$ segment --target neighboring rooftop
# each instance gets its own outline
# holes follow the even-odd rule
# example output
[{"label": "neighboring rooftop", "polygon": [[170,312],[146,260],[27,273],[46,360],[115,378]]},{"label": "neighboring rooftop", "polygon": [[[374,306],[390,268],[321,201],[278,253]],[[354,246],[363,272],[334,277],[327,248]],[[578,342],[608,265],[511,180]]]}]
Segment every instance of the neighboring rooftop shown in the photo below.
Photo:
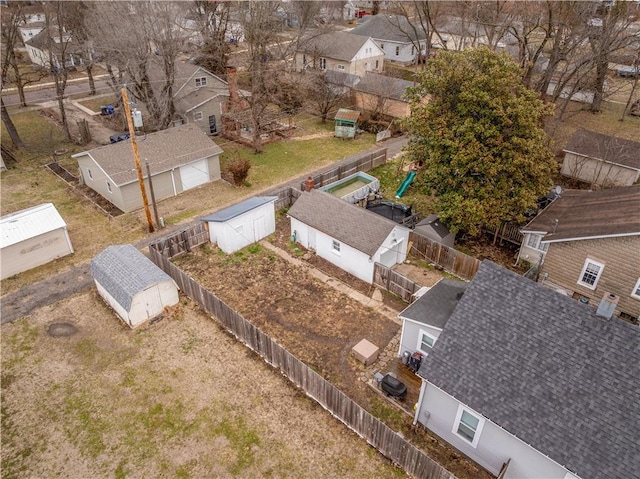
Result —
[{"label": "neighboring rooftop", "polygon": [[640,328],[615,317],[608,320],[596,315],[595,309],[540,285],[495,264],[485,260],[446,324],[431,353],[421,364],[419,375],[523,441],[583,478],[600,477],[624,479],[638,476],[640,464],[636,438],[640,437],[640,423],[637,406],[640,402]]},{"label": "neighboring rooftop", "polygon": [[397,224],[381,216],[354,205],[323,191],[315,189],[308,192],[303,192],[289,210],[288,215],[326,234],[335,239],[371,256],[375,254],[381,245]]},{"label": "neighboring rooftop", "polygon": [[[140,157],[144,161],[148,161],[152,175],[156,174],[205,158],[220,154],[224,151],[217,145],[201,130],[192,124],[167,129],[136,138]],[[75,158],[86,155],[91,156],[114,182],[118,187],[138,180],[134,163],[131,142],[127,140],[72,155]]]},{"label": "neighboring rooftop", "polygon": [[379,41],[388,41],[402,43],[408,43],[415,42],[426,39],[426,35],[423,29],[410,23],[405,16],[397,15],[392,15],[380,14],[371,17],[364,23],[350,30],[351,34],[374,38]]},{"label": "neighboring rooftop", "polygon": [[577,154],[586,157],[593,158],[639,170],[640,170],[640,142],[628,140],[583,129],[579,129],[572,136],[563,151]]},{"label": "neighboring rooftop", "polygon": [[20,242],[55,230],[61,228],[65,228],[66,224],[61,216],[52,203],[46,203],[0,217],[0,247],[4,248]]},{"label": "neighboring rooftop", "polygon": [[406,91],[408,87],[414,86],[414,82],[375,73],[367,72],[358,84],[354,85],[355,90],[379,96],[398,100],[407,101],[405,98]]},{"label": "neighboring rooftop", "polygon": [[442,329],[451,315],[467,288],[469,284],[462,281],[450,279],[442,279],[435,284],[432,288],[402,311],[399,315],[400,318],[407,319],[427,325]]},{"label": "neighboring rooftop", "polygon": [[566,190],[546,208],[522,229],[525,232],[534,232],[545,233],[544,241],[561,241],[605,237],[640,235],[640,186],[629,186],[596,191],[586,190]]},{"label": "neighboring rooftop", "polygon": [[339,60],[350,62],[364,45],[369,38],[341,31],[332,31],[305,39],[301,44],[299,51],[324,57]]}]

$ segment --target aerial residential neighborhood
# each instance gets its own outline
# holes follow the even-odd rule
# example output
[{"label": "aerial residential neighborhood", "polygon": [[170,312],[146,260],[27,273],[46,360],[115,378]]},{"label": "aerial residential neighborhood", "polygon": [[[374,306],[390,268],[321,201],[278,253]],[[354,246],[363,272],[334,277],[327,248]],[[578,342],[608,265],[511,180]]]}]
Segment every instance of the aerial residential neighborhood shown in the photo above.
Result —
[{"label": "aerial residential neighborhood", "polygon": [[2,71],[0,212],[1,468],[3,478],[264,477],[328,478],[539,479],[640,478],[640,371],[640,2],[619,0],[458,2],[454,1],[104,1],[8,0],[0,2]]}]

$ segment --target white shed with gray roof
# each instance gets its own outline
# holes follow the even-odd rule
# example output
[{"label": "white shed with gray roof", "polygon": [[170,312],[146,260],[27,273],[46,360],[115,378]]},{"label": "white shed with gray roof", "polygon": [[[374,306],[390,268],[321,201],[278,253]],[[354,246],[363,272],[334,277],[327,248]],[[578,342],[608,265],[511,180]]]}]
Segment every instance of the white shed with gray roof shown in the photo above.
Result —
[{"label": "white shed with gray roof", "polygon": [[6,215],[0,218],[0,266],[1,280],[70,254],[74,252],[67,230],[67,225],[52,203],[46,203],[37,206]]},{"label": "white shed with gray roof", "polygon": [[374,266],[377,262],[389,267],[402,263],[406,258],[408,240],[410,230],[384,217],[360,207],[351,204],[326,192],[314,189],[309,192],[303,192],[288,212],[291,219],[291,230],[295,240],[304,247],[315,251],[318,255],[360,279],[369,283],[373,283]]},{"label": "white shed with gray roof", "polygon": [[160,315],[166,307],[177,304],[179,300],[178,288],[173,279],[158,267],[132,245],[114,245],[106,249],[92,259],[90,270],[99,294],[114,310],[121,319],[132,328],[136,327],[151,319]]},{"label": "white shed with gray roof", "polygon": [[201,219],[207,224],[211,243],[216,245],[226,253],[230,254],[258,241],[275,232],[275,202],[278,196],[256,196],[248,199],[207,216]]}]

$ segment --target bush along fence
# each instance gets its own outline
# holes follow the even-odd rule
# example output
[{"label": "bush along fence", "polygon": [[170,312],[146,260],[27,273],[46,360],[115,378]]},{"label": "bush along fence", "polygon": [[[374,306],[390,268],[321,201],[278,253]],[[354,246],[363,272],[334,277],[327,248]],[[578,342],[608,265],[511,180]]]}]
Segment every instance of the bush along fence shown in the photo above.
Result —
[{"label": "bush along fence", "polygon": [[174,265],[162,252],[169,250],[159,243],[173,242],[177,244],[184,240],[180,238],[167,238],[161,242],[150,244],[149,251],[151,260],[173,278],[182,292],[188,295],[205,311],[211,315],[239,340],[262,357],[269,365],[280,370],[285,376],[339,420],[356,433],[391,461],[413,476],[420,479],[456,479],[453,475],[419,449],[408,442],[397,433],[352,400],[345,394],[272,339],[249,321]]},{"label": "bush along fence", "polygon": [[[339,180],[352,174],[362,171],[366,172],[375,167],[385,164],[387,160],[387,148],[380,148],[373,151],[364,153],[348,163],[341,163],[336,166],[324,171],[316,176],[311,177],[314,181],[314,187],[318,188]],[[300,188],[303,192],[305,189],[305,182],[301,182]]]},{"label": "bush along fence", "polygon": [[410,249],[409,253],[419,256],[432,263],[450,273],[469,281],[474,277],[480,265],[481,261],[476,258],[467,255],[455,249],[429,239],[411,230],[409,238]]}]

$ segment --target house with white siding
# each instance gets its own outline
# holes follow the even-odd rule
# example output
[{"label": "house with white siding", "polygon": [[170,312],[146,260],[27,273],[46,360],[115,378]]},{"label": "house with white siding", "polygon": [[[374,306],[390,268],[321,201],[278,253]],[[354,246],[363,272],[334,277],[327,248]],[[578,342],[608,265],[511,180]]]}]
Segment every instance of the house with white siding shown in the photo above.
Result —
[{"label": "house with white siding", "polygon": [[288,211],[291,222],[291,236],[306,249],[315,251],[319,256],[341,268],[356,277],[369,283],[373,282],[374,265],[376,262],[388,267],[403,263],[406,258],[409,233],[409,229],[377,214],[347,202],[329,193],[316,189],[303,193]]},{"label": "house with white siding", "polygon": [[612,305],[604,297],[597,310],[540,285],[500,266],[485,260],[456,306],[428,355],[421,363],[418,373],[423,380],[413,422],[422,425],[496,476],[505,479],[583,479],[592,478],[625,479],[639,476],[640,462],[636,440],[640,435],[640,418],[637,408],[640,398],[640,347],[640,328],[612,315]]}]

